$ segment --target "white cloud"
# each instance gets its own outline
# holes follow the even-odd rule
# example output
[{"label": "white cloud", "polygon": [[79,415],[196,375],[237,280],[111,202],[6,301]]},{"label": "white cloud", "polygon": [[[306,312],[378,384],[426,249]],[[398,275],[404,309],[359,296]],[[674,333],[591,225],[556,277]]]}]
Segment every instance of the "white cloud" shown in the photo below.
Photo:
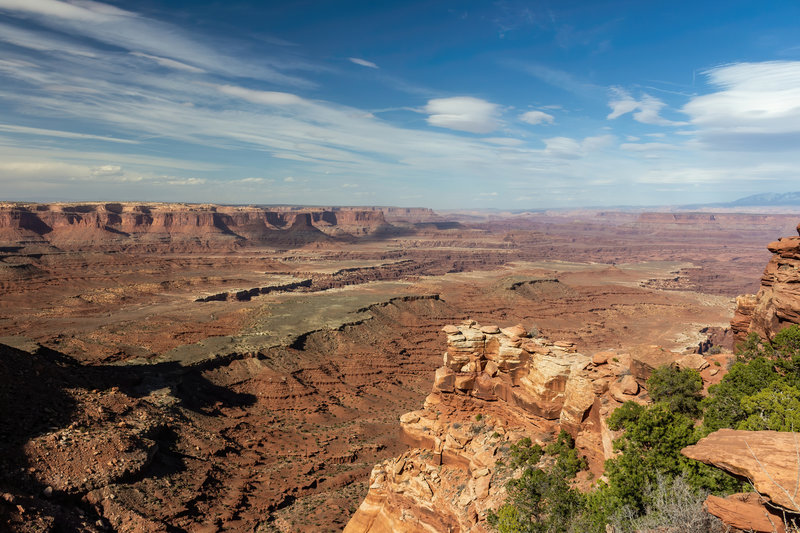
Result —
[{"label": "white cloud", "polygon": [[296,181],[294,177],[290,176],[285,178],[284,179],[283,181],[287,183],[291,183]]},{"label": "white cloud", "polygon": [[117,143],[130,144],[138,144],[138,141],[125,139],[120,139],[111,137],[56,130],[18,126],[6,124],[0,124],[0,131],[55,137],[67,138],[85,140],[98,140]]},{"label": "white cloud", "polygon": [[217,87],[220,92],[230,96],[234,96],[253,103],[275,106],[290,105],[301,105],[307,103],[304,99],[294,94],[282,92],[254,90],[232,85],[226,85]]},{"label": "white cloud", "polygon": [[162,66],[173,69],[196,73],[204,73],[205,70],[174,60],[143,53],[139,52],[131,52],[132,55],[151,60]]},{"label": "white cloud", "polygon": [[307,80],[280,72],[281,68],[299,65],[285,65],[270,58],[262,58],[257,65],[245,61],[234,55],[227,55],[205,39],[195,39],[180,27],[142,16],[136,13],[109,5],[88,0],[72,3],[55,0],[0,0],[0,12],[5,12],[17,17],[32,19],[41,24],[73,37],[92,39],[133,52],[143,53],[166,60],[172,60],[184,65],[226,75],[254,78],[298,86],[314,86]]},{"label": "white cloud", "polygon": [[549,156],[564,159],[577,159],[585,156],[589,153],[603,149],[612,146],[616,138],[612,135],[603,135],[587,137],[581,141],[572,138],[564,137],[557,137],[544,139],[545,146],[544,153]]},{"label": "white cloud", "polygon": [[482,141],[496,145],[514,147],[523,145],[524,141],[520,139],[507,137],[489,137],[481,139]]},{"label": "white cloud", "polygon": [[498,109],[497,105],[481,99],[472,97],[449,97],[429,100],[424,110],[429,114],[428,123],[434,126],[475,133],[488,133],[497,129],[499,125],[497,117]]},{"label": "white cloud", "polygon": [[683,111],[691,117],[691,123],[706,132],[713,131],[729,134],[779,134],[800,133],[800,61],[774,61],[758,63],[740,63],[718,67],[705,72],[711,84],[720,90],[710,94],[694,97],[684,106]]},{"label": "white cloud", "polygon": [[121,166],[117,165],[102,165],[102,166],[91,168],[91,174],[95,176],[119,176],[123,175],[123,170]]},{"label": "white cloud", "polygon": [[608,119],[612,120],[628,113],[633,113],[633,119],[641,123],[668,126],[674,126],[685,125],[685,122],[681,122],[669,120],[660,116],[660,110],[666,106],[664,102],[647,94],[643,94],[639,101],[634,98],[625,90],[617,87],[611,88],[612,99],[609,103],[609,107],[613,110],[607,116]]},{"label": "white cloud", "polygon": [[552,124],[554,121],[554,116],[547,113],[541,111],[533,110],[524,113],[519,116],[520,120],[529,124],[535,125],[543,123],[547,123]]},{"label": "white cloud", "polygon": [[266,178],[260,177],[250,177],[246,178],[243,178],[235,180],[231,180],[226,183],[252,184],[265,184],[274,182],[274,180]]},{"label": "white cloud", "polygon": [[364,59],[352,57],[349,57],[348,60],[353,63],[361,66],[375,69],[379,69],[378,65],[373,62]]},{"label": "white cloud", "polygon": [[666,143],[651,142],[649,143],[623,143],[620,145],[620,149],[628,151],[644,152],[647,151],[676,150],[680,150],[679,146]]}]

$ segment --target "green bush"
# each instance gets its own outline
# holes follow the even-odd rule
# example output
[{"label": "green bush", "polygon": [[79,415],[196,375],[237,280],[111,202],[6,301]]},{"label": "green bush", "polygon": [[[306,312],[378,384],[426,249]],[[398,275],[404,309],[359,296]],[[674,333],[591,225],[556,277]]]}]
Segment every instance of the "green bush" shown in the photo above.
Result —
[{"label": "green bush", "polygon": [[532,444],[527,437],[510,447],[510,465],[524,468],[520,478],[507,481],[506,488],[508,496],[505,504],[495,512],[490,511],[487,517],[488,522],[501,533],[553,533],[565,531],[582,509],[583,501],[581,494],[570,486],[569,482],[581,468],[585,467],[585,461],[579,457],[574,449],[574,443],[569,435],[562,431],[556,440],[547,447],[548,455],[552,454],[555,459],[550,466],[543,469],[536,466],[541,458],[543,451],[540,446]]},{"label": "green bush", "polygon": [[706,435],[721,428],[734,428],[749,416],[742,407],[742,399],[755,394],[781,377],[774,361],[763,356],[757,356],[746,362],[742,360],[735,363],[719,384],[714,385],[709,388],[709,396],[703,400],[701,404],[704,409],[704,415],[702,433]]},{"label": "green bush", "polygon": [[653,370],[651,375],[647,382],[647,390],[654,402],[666,402],[671,410],[696,418],[701,414],[700,408],[701,394],[703,386],[702,378],[696,370],[689,369],[681,370],[674,366],[663,366]]},{"label": "green bush", "polygon": [[789,384],[782,378],[774,381],[768,386],[754,395],[744,397],[741,401],[741,408],[747,418],[738,424],[738,429],[749,430],[760,430],[791,431],[800,430],[800,390]]}]

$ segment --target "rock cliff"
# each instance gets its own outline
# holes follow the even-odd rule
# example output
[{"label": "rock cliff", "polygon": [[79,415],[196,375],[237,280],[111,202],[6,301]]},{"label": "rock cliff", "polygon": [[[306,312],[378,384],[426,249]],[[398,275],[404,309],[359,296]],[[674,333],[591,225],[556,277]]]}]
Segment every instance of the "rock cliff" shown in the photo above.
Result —
[{"label": "rock cliff", "polygon": [[203,204],[130,203],[55,203],[49,204],[3,203],[0,207],[0,244],[45,243],[60,247],[76,247],[109,244],[123,245],[186,242],[222,245],[244,245],[251,243],[285,245],[296,245],[339,237],[349,238],[391,231],[393,227],[387,222],[380,208],[314,208],[231,206]]},{"label": "rock cliff", "polygon": [[542,337],[532,337],[522,325],[505,328],[479,325],[470,320],[457,326],[449,325],[443,328],[448,342],[442,365],[435,373],[432,393],[427,397],[423,409],[401,416],[401,438],[414,448],[400,456],[378,464],[371,473],[369,493],[344,530],[348,533],[415,531],[483,532],[488,530],[485,520],[487,510],[499,507],[505,496],[505,482],[515,473],[502,466],[510,445],[527,436],[539,444],[549,440],[560,427],[575,437],[577,448],[587,459],[593,473],[600,474],[605,460],[613,455],[612,434],[603,421],[624,400],[646,401],[646,393],[630,374],[630,355],[602,352],[590,356],[579,353],[571,342],[552,342]]},{"label": "rock cliff", "polygon": [[[766,267],[761,279],[761,286],[756,295],[745,295],[738,297],[736,311],[731,325],[737,342],[741,342],[751,332],[756,332],[764,339],[772,339],[775,334],[788,325],[800,323],[800,237],[786,237],[769,244],[768,249],[773,255]],[[800,225],[798,225],[798,234],[800,234]]]},{"label": "rock cliff", "polygon": [[797,433],[769,431],[747,431],[728,429],[721,429],[700,440],[697,444],[685,448],[680,452],[686,457],[718,467],[737,477],[748,480],[754,489],[755,493],[728,496],[726,499],[709,496],[705,503],[706,509],[712,514],[722,519],[726,524],[743,530],[762,532],[784,532],[784,521],[796,520],[800,509],[798,493],[800,489],[800,446]]}]

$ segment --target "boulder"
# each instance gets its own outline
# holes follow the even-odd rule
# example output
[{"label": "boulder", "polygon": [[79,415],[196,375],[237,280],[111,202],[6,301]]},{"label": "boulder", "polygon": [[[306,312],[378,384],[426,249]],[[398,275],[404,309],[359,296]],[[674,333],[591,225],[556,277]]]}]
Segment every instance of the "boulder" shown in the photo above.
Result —
[{"label": "boulder", "polygon": [[596,365],[600,365],[605,364],[616,355],[614,352],[606,351],[602,351],[600,352],[596,352],[592,357],[592,363]]},{"label": "boulder", "polygon": [[785,529],[782,516],[774,510],[767,507],[762,499],[755,493],[743,493],[731,495],[725,498],[709,495],[704,504],[704,508],[711,514],[724,522],[726,526],[745,531],[752,531],[758,533],[785,533]]},{"label": "boulder", "polygon": [[465,374],[456,374],[455,377],[454,387],[462,391],[468,391],[472,389],[475,381],[475,375],[471,373]]},{"label": "boulder", "polygon": [[749,479],[759,493],[769,498],[772,503],[794,512],[800,512],[800,495],[798,495],[800,474],[800,435],[796,433],[768,431],[746,431],[727,429],[721,429],[700,440],[697,444],[685,448],[680,452],[686,457],[718,467],[734,475]]},{"label": "boulder", "polygon": [[482,326],[480,329],[481,332],[485,334],[496,334],[500,333],[500,329],[495,325],[489,325],[487,326]]},{"label": "boulder", "polygon": [[577,435],[584,417],[595,401],[595,396],[592,382],[588,379],[578,376],[569,378],[565,387],[564,402],[560,415],[560,422],[563,428],[572,435]]},{"label": "boulder", "polygon": [[446,333],[448,335],[455,335],[460,334],[460,331],[456,326],[452,325],[445,325],[442,329],[442,331]]},{"label": "boulder", "polygon": [[699,372],[711,365],[709,363],[701,354],[689,354],[682,357],[675,362],[680,369],[691,369]]},{"label": "boulder", "polygon": [[473,390],[473,396],[486,401],[495,401],[497,398],[494,393],[494,389],[495,381],[485,373],[483,373],[475,380]]},{"label": "boulder", "polygon": [[518,337],[523,338],[529,336],[527,329],[523,326],[519,324],[508,328],[500,328],[502,333],[509,337]]},{"label": "boulder", "polygon": [[637,395],[639,391],[639,385],[635,379],[630,375],[626,375],[618,380],[612,380],[609,384],[609,391],[613,398],[623,403],[632,399],[632,397]]},{"label": "boulder", "polygon": [[631,362],[630,367],[632,375],[643,386],[654,369],[663,366],[667,366],[673,363],[676,358],[674,353],[659,346],[653,345],[642,345],[634,348],[631,352]]},{"label": "boulder", "polygon": [[442,392],[454,392],[455,378],[455,372],[449,367],[444,366],[437,369],[434,376],[434,390]]}]

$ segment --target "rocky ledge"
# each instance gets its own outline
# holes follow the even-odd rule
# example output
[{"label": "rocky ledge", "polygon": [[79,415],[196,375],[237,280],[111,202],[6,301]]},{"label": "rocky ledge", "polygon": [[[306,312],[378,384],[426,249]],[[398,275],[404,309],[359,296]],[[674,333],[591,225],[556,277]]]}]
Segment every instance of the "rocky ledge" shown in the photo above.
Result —
[{"label": "rocky ledge", "polygon": [[[800,324],[800,237],[787,237],[771,243],[767,247],[773,255],[766,267],[761,279],[761,286],[757,294],[742,295],[738,297],[735,315],[731,325],[737,342],[741,342],[750,332],[756,332],[762,339],[771,339],[782,329],[792,324]],[[800,225],[798,225],[798,234],[800,234]]]},{"label": "rocky ledge", "polygon": [[712,372],[703,356],[675,354],[654,346],[640,347],[628,354],[606,351],[589,356],[578,352],[574,343],[559,341],[553,342],[518,325],[511,327],[481,326],[470,320],[461,324],[444,326],[448,347],[443,356],[443,365],[435,372],[433,388],[422,409],[401,416],[401,436],[412,448],[399,457],[382,462],[373,468],[368,495],[345,528],[346,533],[416,531],[487,532],[486,512],[498,508],[505,497],[505,482],[516,473],[503,466],[510,445],[525,437],[541,444],[551,439],[560,428],[574,436],[577,449],[587,460],[594,476],[601,475],[605,460],[612,456],[614,435],[604,421],[623,401],[649,401],[643,385],[653,368],[667,362]]}]

